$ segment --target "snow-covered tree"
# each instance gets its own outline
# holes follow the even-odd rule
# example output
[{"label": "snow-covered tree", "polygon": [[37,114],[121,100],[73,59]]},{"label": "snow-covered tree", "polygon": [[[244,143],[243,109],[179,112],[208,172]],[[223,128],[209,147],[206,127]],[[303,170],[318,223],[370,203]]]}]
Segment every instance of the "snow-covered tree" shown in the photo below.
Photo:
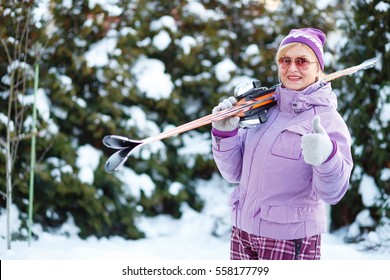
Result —
[{"label": "snow-covered tree", "polygon": [[[278,83],[274,55],[282,37],[292,28],[311,26],[330,31],[332,18],[327,13],[332,7],[318,7],[315,1],[282,1],[276,10],[272,10],[261,1],[237,0],[195,0],[153,1],[133,0],[115,1],[51,0],[46,7],[41,1],[34,13],[33,24],[38,31],[33,39],[44,48],[40,57],[41,75],[39,88],[42,103],[39,128],[44,130],[37,140],[37,156],[40,160],[36,169],[34,215],[34,221],[50,231],[71,220],[80,228],[80,237],[92,235],[101,236],[119,235],[129,238],[143,237],[135,222],[140,215],[168,214],[180,218],[183,203],[199,211],[203,206],[197,194],[196,185],[198,179],[210,179],[217,171],[211,155],[210,138],[210,125],[144,147],[132,155],[120,171],[109,175],[104,170],[104,163],[113,151],[103,147],[101,140],[106,134],[120,134],[135,139],[142,139],[208,114],[221,99],[232,94],[236,85],[258,79],[267,87]],[[15,189],[15,201],[24,220],[27,193],[24,179]],[[28,162],[28,145],[20,147],[20,168],[13,171],[18,175]],[[7,66],[2,64],[2,77]]]},{"label": "snow-covered tree", "polygon": [[353,138],[353,154],[355,166],[353,172],[351,187],[346,196],[336,208],[332,216],[336,227],[352,224],[349,228],[347,239],[351,241],[358,241],[366,239],[373,242],[368,246],[377,246],[383,241],[390,239],[388,233],[390,226],[389,222],[390,212],[390,148],[389,144],[390,134],[390,54],[389,50],[390,42],[389,24],[390,18],[390,4],[385,1],[358,1],[351,2],[345,15],[345,20],[340,21],[339,29],[344,30],[344,39],[340,44],[339,61],[347,67],[370,58],[377,57],[377,64],[374,68],[344,79],[340,80],[340,97],[344,102],[341,107]]}]

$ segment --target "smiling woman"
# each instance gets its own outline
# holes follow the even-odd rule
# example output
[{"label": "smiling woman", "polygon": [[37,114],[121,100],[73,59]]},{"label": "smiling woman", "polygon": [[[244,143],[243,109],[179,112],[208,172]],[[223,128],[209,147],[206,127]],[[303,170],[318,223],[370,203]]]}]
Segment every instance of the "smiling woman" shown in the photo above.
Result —
[{"label": "smiling woman", "polygon": [[323,55],[323,46],[325,42],[325,35],[321,30],[310,28],[303,29],[293,29],[290,33],[282,42],[275,58],[279,68],[279,78],[284,87],[296,90],[302,90],[308,86],[316,82],[320,79],[324,68]]},{"label": "smiling woman", "polygon": [[[322,31],[312,28],[293,29],[280,44],[276,57],[281,85],[277,87],[275,97],[278,104],[267,112],[268,121],[250,129],[239,129],[239,118],[235,117],[213,122],[212,137],[212,149],[215,161],[225,180],[238,185],[231,195],[230,202],[232,212],[231,259],[319,259],[321,255],[321,234],[327,231],[326,211],[325,203],[335,204],[343,197],[348,188],[352,168],[351,141],[347,126],[337,111],[337,99],[329,83],[320,80],[324,68],[323,55],[323,46],[325,42],[325,35]],[[234,97],[229,97],[214,108],[213,113],[233,106],[237,101]],[[324,118],[321,125],[320,117]]]},{"label": "smiling woman", "polygon": [[319,80],[320,76],[322,73],[315,55],[311,49],[305,45],[301,43],[293,43],[286,46],[283,51],[279,52],[279,58],[277,58],[279,69],[279,78],[282,84],[287,88],[295,90],[302,90],[308,86]]}]

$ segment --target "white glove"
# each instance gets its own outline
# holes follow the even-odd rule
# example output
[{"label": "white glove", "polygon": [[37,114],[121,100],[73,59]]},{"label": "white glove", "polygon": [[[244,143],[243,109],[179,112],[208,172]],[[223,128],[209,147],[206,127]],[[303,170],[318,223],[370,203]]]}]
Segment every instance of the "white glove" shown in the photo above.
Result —
[{"label": "white glove", "polygon": [[[212,122],[212,126],[216,129],[220,131],[232,131],[238,128],[240,119],[237,115],[229,118],[214,122]],[[237,101],[234,97],[230,97],[220,102],[217,106],[213,108],[212,113],[215,113],[222,110],[233,107],[233,105],[238,102]]]},{"label": "white glove", "polygon": [[302,136],[301,143],[302,152],[303,156],[305,162],[311,165],[318,166],[324,163],[329,157],[333,151],[333,144],[325,130],[322,126],[320,122],[320,116],[315,116],[312,123],[313,129],[313,133],[305,134],[307,135]]}]

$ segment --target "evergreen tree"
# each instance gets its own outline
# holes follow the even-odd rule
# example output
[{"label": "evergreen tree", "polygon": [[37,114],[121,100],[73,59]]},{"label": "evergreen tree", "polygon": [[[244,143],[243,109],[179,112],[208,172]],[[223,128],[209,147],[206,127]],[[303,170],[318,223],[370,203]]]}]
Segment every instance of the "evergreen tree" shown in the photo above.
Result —
[{"label": "evergreen tree", "polygon": [[[34,63],[33,51],[36,47],[40,52],[41,77],[39,86],[43,93],[41,97],[49,100],[48,116],[38,115],[37,163],[35,173],[34,222],[39,223],[46,229],[56,229],[69,219],[73,220],[80,229],[80,236],[84,237],[93,234],[97,236],[106,236],[118,234],[128,238],[137,238],[142,236],[134,224],[136,213],[132,196],[124,193],[121,182],[115,178],[102,176],[104,159],[92,164],[97,166],[93,182],[87,182],[79,176],[81,170],[77,162],[81,147],[93,147],[102,148],[101,139],[104,134],[104,127],[112,125],[103,114],[110,107],[99,91],[102,86],[97,77],[100,72],[87,65],[84,55],[90,44],[95,43],[106,35],[106,13],[98,6],[90,10],[86,1],[74,1],[71,7],[65,5],[63,1],[51,2],[47,13],[52,16],[37,23],[32,15],[21,22],[22,16],[33,7],[33,0],[29,6],[25,3],[8,2],[9,6],[1,6],[3,26],[10,27],[1,31],[2,42],[7,43],[11,53],[20,53],[28,66]],[[20,142],[13,172],[14,181],[13,194],[14,202],[18,207],[21,214],[22,226],[26,227],[28,188],[28,164],[30,160],[30,142]],[[19,51],[14,45],[19,42],[14,33],[19,32],[26,22],[26,30],[32,30],[32,39],[26,43],[26,48]],[[2,55],[1,70],[2,81],[6,81],[10,62]],[[28,120],[32,108],[27,107],[24,115],[28,118],[21,131],[26,134],[31,130]],[[2,98],[6,99],[9,94],[9,84],[2,82]],[[27,93],[32,91],[32,75],[25,74],[27,85]],[[22,229],[13,236],[22,238],[25,233]],[[4,160],[2,156],[0,163],[4,166]],[[6,168],[0,168],[2,174]],[[1,110],[7,110],[2,105]],[[16,30],[14,26],[21,26]],[[4,127],[2,122],[1,131]]]},{"label": "evergreen tree", "polygon": [[[57,228],[70,219],[80,228],[80,236],[85,237],[91,235],[102,236],[119,235],[129,238],[143,237],[135,222],[139,215],[169,214],[180,218],[182,204],[186,203],[198,211],[203,207],[195,188],[198,179],[209,179],[217,172],[210,150],[189,149],[189,143],[201,142],[201,146],[210,147],[210,125],[146,146],[129,158],[124,167],[115,174],[104,173],[104,163],[112,151],[102,146],[101,139],[108,134],[120,134],[135,139],[142,139],[208,114],[221,99],[232,94],[238,84],[258,79],[267,87],[278,83],[274,55],[281,38],[292,28],[312,26],[331,31],[330,19],[324,9],[317,8],[314,1],[289,1],[282,4],[277,11],[270,11],[259,1],[176,0],[172,1],[159,1],[127,0],[102,6],[92,1],[75,0],[71,2],[51,0],[47,18],[38,24],[37,39],[44,47],[41,59],[41,88],[50,102],[50,118],[40,121],[39,126],[46,131],[38,139],[37,156],[40,160],[36,172],[36,188],[34,208],[34,220],[48,230]],[[80,153],[89,149],[100,155],[99,159],[90,159],[94,172],[87,181],[81,174]],[[25,183],[16,188],[15,202],[24,216],[27,191]],[[20,169],[25,168],[29,148],[26,144],[21,150]],[[155,75],[165,78],[154,80]],[[2,63],[2,71],[7,67]]]},{"label": "evergreen tree", "polygon": [[376,229],[378,236],[384,228],[389,227],[390,207],[389,199],[390,189],[389,161],[390,155],[389,141],[390,137],[389,119],[390,87],[389,24],[390,19],[389,4],[382,1],[358,1],[352,1],[341,27],[346,32],[341,49],[340,60],[346,67],[376,56],[377,60],[376,67],[339,81],[340,87],[340,96],[343,101],[342,108],[353,138],[353,156],[355,165],[352,178],[351,187],[346,196],[335,209],[333,215],[334,225],[338,227],[348,224],[352,224],[348,236],[349,241],[358,241],[365,238],[368,233]]},{"label": "evergreen tree", "polygon": [[[43,60],[48,69],[47,76],[42,77],[42,85],[46,90],[51,102],[51,115],[53,120],[58,127],[58,132],[54,138],[52,147],[46,154],[48,167],[40,168],[37,172],[37,179],[38,183],[37,196],[41,197],[40,202],[36,207],[37,216],[36,221],[48,227],[58,227],[71,217],[80,229],[80,236],[85,237],[92,234],[99,236],[120,235],[129,238],[137,238],[142,236],[134,224],[134,219],[137,214],[133,207],[134,199],[131,195],[126,194],[122,188],[122,184],[118,179],[108,176],[103,176],[103,170],[104,158],[100,157],[100,162],[90,162],[96,167],[92,181],[86,181],[79,175],[81,171],[77,161],[81,147],[93,149],[102,149],[101,140],[105,133],[106,127],[113,127],[113,120],[106,118],[108,114],[114,118],[121,118],[120,111],[113,112],[111,104],[107,99],[120,102],[122,97],[114,92],[108,96],[105,88],[107,81],[102,82],[99,78],[104,70],[94,65],[89,65],[87,54],[91,47],[106,39],[112,20],[108,12],[98,5],[91,7],[87,1],[73,1],[71,6],[66,6],[64,1],[51,1],[50,12],[52,16],[52,23],[46,27],[55,29],[46,31],[50,37],[47,46],[50,51]],[[52,171],[50,177],[42,173],[47,168],[51,170],[56,167],[55,179]]]}]

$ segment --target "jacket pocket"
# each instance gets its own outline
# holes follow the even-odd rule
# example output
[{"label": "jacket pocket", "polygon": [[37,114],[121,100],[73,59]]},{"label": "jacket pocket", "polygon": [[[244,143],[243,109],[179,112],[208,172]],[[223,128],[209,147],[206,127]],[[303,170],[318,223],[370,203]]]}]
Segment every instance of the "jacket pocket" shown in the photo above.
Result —
[{"label": "jacket pocket", "polygon": [[301,207],[295,206],[288,207],[288,206],[282,207],[284,206],[262,206],[261,211],[257,211],[257,217],[264,220],[282,224],[289,224],[298,223],[313,219],[314,215],[313,209],[309,206],[305,206]]},{"label": "jacket pocket", "polygon": [[271,154],[277,156],[290,159],[296,160],[300,159],[301,155],[301,137],[309,132],[310,128],[308,125],[302,124],[295,124],[284,129],[278,136],[276,140],[271,149]]}]

